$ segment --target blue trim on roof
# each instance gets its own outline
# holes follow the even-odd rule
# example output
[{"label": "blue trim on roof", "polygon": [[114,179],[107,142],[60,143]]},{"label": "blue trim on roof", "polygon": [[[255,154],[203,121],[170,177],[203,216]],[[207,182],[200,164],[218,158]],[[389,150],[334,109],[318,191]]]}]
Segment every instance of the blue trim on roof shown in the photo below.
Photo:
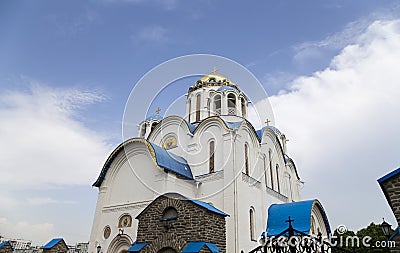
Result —
[{"label": "blue trim on roof", "polygon": [[149,142],[150,144],[153,148],[155,152],[157,165],[169,171],[173,172],[186,178],[189,179],[194,180],[190,167],[185,159],[179,156],[173,154],[162,148],[158,146],[153,143]]},{"label": "blue trim on roof", "polygon": [[292,224],[294,229],[295,229],[306,234],[310,233],[311,218],[311,214],[313,205],[317,205],[323,217],[326,229],[329,235],[331,232],[330,227],[328,222],[327,217],[319,201],[315,200],[308,200],[306,201],[295,202],[280,204],[274,204],[270,206],[268,210],[267,233],[268,237],[272,236],[276,236],[288,228],[288,224],[286,221],[289,216],[294,220]]},{"label": "blue trim on roof", "polygon": [[163,118],[159,115],[151,115],[147,117],[146,120],[150,121],[151,120],[162,120]]},{"label": "blue trim on roof", "polygon": [[0,248],[1,248],[7,244],[8,242],[9,244],[9,241],[5,241],[0,243]]},{"label": "blue trim on roof", "polygon": [[186,245],[182,251],[182,253],[196,253],[200,252],[203,247],[205,246],[213,253],[219,253],[220,251],[219,247],[216,244],[202,241],[196,241],[194,242],[190,242]]},{"label": "blue trim on roof", "polygon": [[128,250],[125,251],[128,252],[139,252],[149,243],[145,242],[139,242],[135,241]]},{"label": "blue trim on roof", "polygon": [[46,249],[50,249],[52,248],[61,241],[64,239],[62,238],[55,238],[53,239],[41,248]]},{"label": "blue trim on roof", "polygon": [[392,241],[396,236],[400,234],[400,226],[398,227],[397,228],[393,234],[389,237],[388,241]]},{"label": "blue trim on roof", "polygon": [[216,208],[212,205],[202,201],[192,199],[188,198],[188,200],[189,200],[196,204],[197,205],[198,205],[212,212],[222,215],[226,217],[227,216],[229,216],[229,214],[227,214]]},{"label": "blue trim on roof", "polygon": [[395,170],[382,177],[377,180],[379,183],[383,183],[384,181],[388,180],[397,175],[400,174],[400,168],[399,168]]}]

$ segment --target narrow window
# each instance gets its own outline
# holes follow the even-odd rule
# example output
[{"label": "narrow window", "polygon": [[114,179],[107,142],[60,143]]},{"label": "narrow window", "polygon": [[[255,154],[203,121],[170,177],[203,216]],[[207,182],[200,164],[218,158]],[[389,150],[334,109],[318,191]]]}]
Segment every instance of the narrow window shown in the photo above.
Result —
[{"label": "narrow window", "polygon": [[267,163],[266,158],[267,157],[263,156],[263,161],[264,177],[265,185],[268,186],[268,181],[267,179],[268,177],[267,173],[268,175],[267,168]]},{"label": "narrow window", "polygon": [[255,218],[254,209],[252,208],[250,208],[249,213],[250,229],[250,238],[253,242],[254,241],[256,240],[255,235]]},{"label": "narrow window", "polygon": [[221,113],[221,97],[222,96],[218,95],[214,97],[214,103],[215,113],[216,115],[220,115]]},{"label": "narrow window", "polygon": [[248,155],[249,151],[248,148],[248,144],[246,143],[244,147],[245,149],[245,171],[246,175],[249,175],[249,166]]},{"label": "narrow window", "polygon": [[245,100],[242,96],[241,101],[241,105],[242,113],[242,117],[244,117],[245,119],[246,115],[246,109]]},{"label": "narrow window", "polygon": [[215,148],[215,142],[213,141],[211,141],[209,145],[210,146],[209,149],[210,154],[209,155],[210,159],[209,157],[209,173],[213,173],[214,171],[214,166],[215,160],[214,162]]},{"label": "narrow window", "polygon": [[236,115],[236,97],[233,93],[229,93],[228,96],[228,115]]},{"label": "narrow window", "polygon": [[273,175],[272,160],[272,153],[270,149],[269,152],[269,161],[270,175],[271,183],[271,187],[274,191],[274,180]]},{"label": "narrow window", "polygon": [[142,123],[141,130],[140,137],[145,137],[147,124],[145,122],[143,125]]},{"label": "narrow window", "polygon": [[158,123],[159,122],[153,122],[151,126],[151,131],[153,131],[153,130]]},{"label": "narrow window", "polygon": [[276,171],[277,183],[278,191],[280,194],[280,190],[279,175],[279,166],[280,165],[276,164]]},{"label": "narrow window", "polygon": [[188,120],[190,123],[191,113],[191,99],[189,99],[188,102]]},{"label": "narrow window", "polygon": [[200,94],[198,94],[196,98],[196,121],[200,121]]}]

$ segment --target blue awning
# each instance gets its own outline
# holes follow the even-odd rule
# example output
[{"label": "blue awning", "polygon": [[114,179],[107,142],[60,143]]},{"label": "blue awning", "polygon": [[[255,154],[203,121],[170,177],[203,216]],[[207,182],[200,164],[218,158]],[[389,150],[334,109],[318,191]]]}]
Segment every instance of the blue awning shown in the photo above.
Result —
[{"label": "blue awning", "polygon": [[9,243],[9,241],[4,241],[0,243],[0,248],[4,247],[5,245]]},{"label": "blue awning", "polygon": [[288,222],[287,222],[289,215],[292,220],[294,220],[292,223],[293,228],[305,234],[309,234],[311,225],[311,214],[313,206],[316,205],[323,217],[324,223],[328,234],[332,233],[331,232],[328,220],[326,215],[321,205],[318,200],[306,200],[308,201],[303,201],[280,204],[274,204],[270,206],[268,210],[267,233],[267,237],[277,236],[288,228]]},{"label": "blue awning", "polygon": [[202,241],[198,241],[196,242],[189,242],[182,251],[182,253],[196,253],[200,252],[203,247],[207,247],[212,253],[216,253],[220,252],[220,250],[218,246],[216,244]]},{"label": "blue awning", "polygon": [[140,252],[147,244],[147,242],[139,242],[135,241],[131,246],[130,248],[125,251],[127,252]]}]

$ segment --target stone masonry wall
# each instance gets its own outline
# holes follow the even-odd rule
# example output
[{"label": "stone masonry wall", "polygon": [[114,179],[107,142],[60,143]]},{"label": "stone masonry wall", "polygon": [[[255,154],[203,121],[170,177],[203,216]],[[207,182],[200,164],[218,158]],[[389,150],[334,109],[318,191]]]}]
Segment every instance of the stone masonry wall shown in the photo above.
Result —
[{"label": "stone masonry wall", "polygon": [[66,245],[62,242],[64,241],[60,241],[60,242],[55,245],[55,246],[50,249],[43,249],[43,253],[67,253],[68,249]]},{"label": "stone masonry wall", "polygon": [[[138,217],[139,221],[137,235],[137,242],[147,242],[148,244],[142,251],[156,253],[162,248],[167,247],[172,247],[179,253],[187,243],[193,241],[204,241],[214,243],[221,249],[221,252],[226,252],[226,224],[224,216],[217,214],[195,204],[189,200],[169,198],[164,196],[161,196],[150,204]],[[178,215],[177,219],[169,221],[160,221],[164,210],[169,207],[174,207],[177,211]]]},{"label": "stone masonry wall", "polygon": [[[398,224],[400,224],[400,175],[397,175],[384,182],[381,184],[388,196],[387,197],[391,208],[394,214]],[[396,236],[395,240],[396,244],[396,249],[391,250],[392,253],[400,253],[400,236]]]}]

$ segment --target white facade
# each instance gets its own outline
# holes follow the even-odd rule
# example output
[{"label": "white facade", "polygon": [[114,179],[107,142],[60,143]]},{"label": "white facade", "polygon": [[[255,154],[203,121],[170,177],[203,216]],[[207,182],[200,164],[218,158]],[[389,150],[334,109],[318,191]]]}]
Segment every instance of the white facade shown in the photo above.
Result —
[{"label": "white facade", "polygon": [[[300,190],[302,183],[299,178],[294,164],[287,154],[285,136],[272,126],[267,126],[257,132],[247,119],[248,100],[238,87],[225,77],[215,74],[211,74],[202,78],[189,89],[185,119],[178,116],[170,116],[163,119],[149,118],[139,125],[139,138],[133,138],[121,144],[109,157],[95,185],[99,188],[99,192],[88,252],[97,252],[97,247],[101,246],[101,252],[119,252],[127,248],[135,241],[138,222],[135,218],[149,203],[161,194],[174,192],[210,203],[231,216],[226,218],[227,230],[227,252],[247,252],[256,247],[259,236],[266,228],[268,207],[272,204],[301,200]],[[194,180],[184,178],[169,171],[161,169],[158,163],[157,154],[152,147],[153,144],[166,149],[171,153],[185,159],[190,167]],[[132,218],[131,222],[121,226],[120,219],[128,215]],[[320,223],[319,215],[315,215],[316,228]]]}]

